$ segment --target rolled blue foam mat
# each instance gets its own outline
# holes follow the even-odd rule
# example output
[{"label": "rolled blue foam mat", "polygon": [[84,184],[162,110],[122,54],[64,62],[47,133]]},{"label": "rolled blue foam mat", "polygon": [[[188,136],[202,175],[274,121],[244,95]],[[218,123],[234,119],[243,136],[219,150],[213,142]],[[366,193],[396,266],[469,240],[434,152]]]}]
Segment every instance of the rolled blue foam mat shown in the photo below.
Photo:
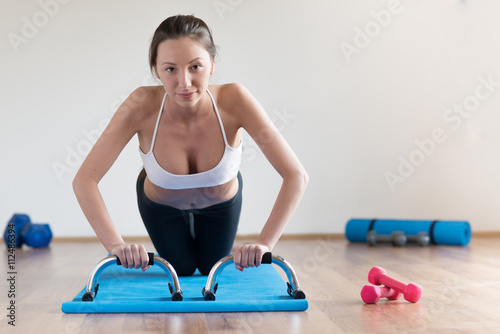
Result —
[{"label": "rolled blue foam mat", "polygon": [[99,287],[98,292],[93,301],[82,301],[82,296],[85,291],[85,287],[76,296],[73,300],[62,303],[62,312],[67,313],[154,313],[167,312],[171,313],[208,312],[238,312],[257,311],[261,312],[278,311],[305,311],[308,307],[308,301],[304,299],[295,299],[287,294],[287,284],[273,266],[265,264],[255,268],[249,268],[241,272],[230,266],[226,267],[217,277],[218,288],[216,292],[216,301],[205,301],[202,294],[202,289],[206,286],[207,276],[196,275],[179,278],[180,287],[183,292],[183,301],[172,301],[168,285],[169,279],[166,273],[158,266],[153,266],[143,273],[140,269],[126,269],[121,266],[110,266],[104,270],[98,278]]},{"label": "rolled blue foam mat", "polygon": [[431,240],[431,244],[442,245],[456,245],[465,246],[470,242],[471,236],[471,229],[469,223],[465,221],[431,220],[408,220],[386,219],[351,219],[346,223],[345,234],[347,239],[352,242],[366,242],[366,237],[369,230],[374,230],[377,234],[388,235],[395,231],[401,231],[408,235],[416,235],[420,232],[427,232]]}]

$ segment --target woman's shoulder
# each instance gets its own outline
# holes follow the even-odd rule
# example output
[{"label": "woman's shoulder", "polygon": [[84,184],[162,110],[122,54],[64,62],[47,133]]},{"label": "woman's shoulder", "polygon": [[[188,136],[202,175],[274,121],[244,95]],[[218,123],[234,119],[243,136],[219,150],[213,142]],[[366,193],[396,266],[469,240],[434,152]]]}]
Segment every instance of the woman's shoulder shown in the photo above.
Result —
[{"label": "woman's shoulder", "polygon": [[217,104],[221,108],[227,110],[234,110],[241,106],[251,95],[247,88],[243,85],[239,83],[227,83],[229,84],[217,85],[210,85],[209,89],[213,94]]},{"label": "woman's shoulder", "polygon": [[228,84],[214,85],[209,85],[209,87],[208,87],[211,92],[215,92],[218,96],[220,98],[227,99],[231,99],[235,94],[238,95],[247,90],[242,84],[238,83],[226,83]]},{"label": "woman's shoulder", "polygon": [[133,90],[130,94],[125,100],[120,107],[119,110],[127,115],[137,121],[144,118],[149,116],[153,113],[158,112],[159,104],[165,92],[162,86],[142,86]]},{"label": "woman's shoulder", "polygon": [[158,103],[163,97],[165,93],[163,86],[140,86],[133,91],[126,100],[124,103],[135,109],[140,109],[144,111],[148,111],[150,109],[159,108]]}]

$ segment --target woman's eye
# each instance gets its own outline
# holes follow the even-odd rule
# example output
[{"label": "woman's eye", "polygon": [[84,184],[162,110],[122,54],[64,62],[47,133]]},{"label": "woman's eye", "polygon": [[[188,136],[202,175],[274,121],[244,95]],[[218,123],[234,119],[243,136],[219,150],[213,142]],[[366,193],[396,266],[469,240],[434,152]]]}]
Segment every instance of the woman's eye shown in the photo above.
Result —
[{"label": "woman's eye", "polygon": [[172,67],[170,67],[165,69],[167,70],[165,71],[169,72],[173,72],[175,69]]},{"label": "woman's eye", "polygon": [[192,68],[193,70],[197,70],[201,68],[201,65],[193,65]]}]

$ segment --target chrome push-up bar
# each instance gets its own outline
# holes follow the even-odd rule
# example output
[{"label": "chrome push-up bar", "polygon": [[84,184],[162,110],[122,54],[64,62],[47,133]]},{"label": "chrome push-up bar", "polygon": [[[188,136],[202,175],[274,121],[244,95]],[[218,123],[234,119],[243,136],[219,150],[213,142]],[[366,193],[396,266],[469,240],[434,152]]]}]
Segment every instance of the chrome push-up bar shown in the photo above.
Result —
[{"label": "chrome push-up bar", "polygon": [[[266,252],[262,258],[262,264],[269,264],[274,263],[284,270],[288,278],[289,282],[287,282],[287,293],[295,299],[305,299],[305,293],[300,288],[298,280],[295,272],[291,265],[285,259],[278,255],[273,254],[270,252]],[[205,286],[202,291],[205,300],[215,300],[215,295],[218,285],[216,282],[218,276],[227,265],[234,264],[233,255],[228,255],[217,262],[211,269]]]},{"label": "chrome push-up bar", "polygon": [[[86,286],[86,291],[82,297],[82,301],[93,301],[97,293],[99,286],[97,282],[98,278],[102,271],[111,265],[115,264],[118,265],[122,265],[119,259],[116,255],[111,255],[101,260],[94,268],[91,273]],[[156,264],[166,272],[170,279],[168,285],[173,301],[182,301],[183,297],[182,291],[180,287],[178,277],[176,272],[172,265],[164,259],[151,253],[148,253],[149,259],[149,265],[153,265]],[[173,288],[171,284],[171,283],[173,283]]]}]

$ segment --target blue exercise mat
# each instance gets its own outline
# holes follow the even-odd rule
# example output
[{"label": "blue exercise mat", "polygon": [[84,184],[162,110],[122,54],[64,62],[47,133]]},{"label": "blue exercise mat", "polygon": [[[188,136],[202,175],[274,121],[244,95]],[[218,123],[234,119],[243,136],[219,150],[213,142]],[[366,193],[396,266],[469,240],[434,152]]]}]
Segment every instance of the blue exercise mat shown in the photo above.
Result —
[{"label": "blue exercise mat", "polygon": [[408,235],[416,235],[420,232],[428,232],[432,244],[443,245],[460,245],[465,246],[470,242],[471,236],[471,229],[468,221],[452,221],[430,220],[408,220],[386,219],[351,219],[346,223],[345,233],[347,240],[354,242],[366,242],[367,234],[369,230],[374,230],[377,234],[384,235],[389,235],[395,231],[401,231]]},{"label": "blue exercise mat", "polygon": [[305,311],[308,307],[308,301],[304,299],[293,299],[287,292],[287,285],[273,265],[262,265],[256,268],[249,268],[241,272],[237,270],[233,266],[225,268],[217,278],[218,287],[215,301],[205,301],[202,294],[202,290],[206,283],[207,276],[196,275],[185,277],[179,277],[180,286],[183,292],[183,301],[172,301],[168,285],[169,279],[166,273],[157,266],[153,266],[145,272],[138,269],[126,269],[121,266],[111,266],[105,269],[98,279],[99,289],[93,301],[81,301],[85,288],[71,301],[62,303],[62,312],[67,313],[153,313],[168,312],[172,313],[195,312],[236,312],[259,311],[263,312],[274,311]]}]

